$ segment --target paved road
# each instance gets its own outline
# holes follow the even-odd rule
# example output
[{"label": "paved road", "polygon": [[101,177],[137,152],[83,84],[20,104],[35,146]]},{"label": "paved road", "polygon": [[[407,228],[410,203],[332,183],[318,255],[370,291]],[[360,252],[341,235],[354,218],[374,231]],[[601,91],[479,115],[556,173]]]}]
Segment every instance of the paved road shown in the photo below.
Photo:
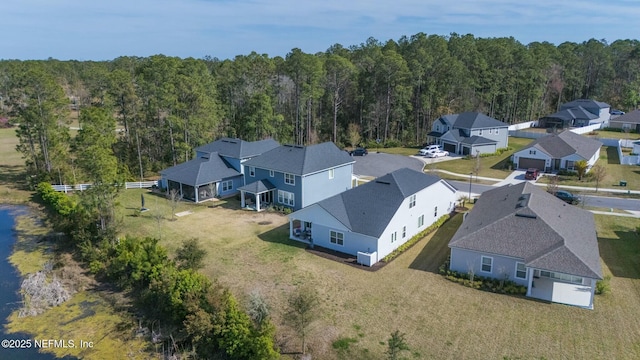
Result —
[{"label": "paved road", "polygon": [[[640,199],[633,199],[612,197],[596,196],[586,195],[588,196],[584,196],[585,202],[585,206],[605,208],[610,208],[622,210],[640,211]],[[484,185],[472,183],[471,191],[472,197],[476,194],[481,194],[485,191],[495,188],[493,185]],[[463,193],[467,193],[469,190],[469,182],[450,180],[446,180],[458,190]]]}]

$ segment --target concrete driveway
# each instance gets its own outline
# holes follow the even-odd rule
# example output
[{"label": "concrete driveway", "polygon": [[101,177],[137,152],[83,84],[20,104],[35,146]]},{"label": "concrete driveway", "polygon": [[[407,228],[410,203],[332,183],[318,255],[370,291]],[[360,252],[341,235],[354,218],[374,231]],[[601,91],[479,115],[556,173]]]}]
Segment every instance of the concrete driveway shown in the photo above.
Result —
[{"label": "concrete driveway", "polygon": [[353,173],[358,176],[380,177],[386,174],[402,168],[409,168],[418,171],[423,171],[424,163],[418,159],[408,156],[383,153],[370,152],[367,156],[352,156],[355,161]]}]

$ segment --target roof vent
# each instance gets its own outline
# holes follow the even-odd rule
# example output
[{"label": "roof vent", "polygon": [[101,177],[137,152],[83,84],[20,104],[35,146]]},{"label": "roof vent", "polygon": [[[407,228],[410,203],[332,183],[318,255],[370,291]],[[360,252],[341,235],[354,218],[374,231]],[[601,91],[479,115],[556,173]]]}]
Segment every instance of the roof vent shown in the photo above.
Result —
[{"label": "roof vent", "polygon": [[388,185],[390,185],[390,182],[378,180],[374,181],[377,183]]}]

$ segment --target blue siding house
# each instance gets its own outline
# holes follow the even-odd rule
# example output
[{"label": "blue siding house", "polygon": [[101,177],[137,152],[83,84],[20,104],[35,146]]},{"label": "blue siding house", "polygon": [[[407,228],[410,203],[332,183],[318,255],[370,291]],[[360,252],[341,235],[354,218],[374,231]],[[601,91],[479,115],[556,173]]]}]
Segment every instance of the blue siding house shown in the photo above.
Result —
[{"label": "blue siding house", "polygon": [[265,205],[272,204],[283,205],[296,210],[342,192],[351,188],[354,160],[346,152],[341,150],[332,141],[308,146],[283,145],[266,152],[243,163],[244,169],[244,186],[238,189],[241,193],[241,204],[243,208],[248,206],[260,211]]},{"label": "blue siding house", "polygon": [[242,175],[244,171],[243,162],[279,146],[279,143],[272,139],[249,142],[238,139],[228,138],[222,138],[213,142],[197,148],[195,158],[184,163],[162,170],[161,174],[160,187],[169,190],[176,189],[184,199],[193,201],[197,203],[216,197],[224,197],[238,193],[238,188],[244,185],[244,179]]}]

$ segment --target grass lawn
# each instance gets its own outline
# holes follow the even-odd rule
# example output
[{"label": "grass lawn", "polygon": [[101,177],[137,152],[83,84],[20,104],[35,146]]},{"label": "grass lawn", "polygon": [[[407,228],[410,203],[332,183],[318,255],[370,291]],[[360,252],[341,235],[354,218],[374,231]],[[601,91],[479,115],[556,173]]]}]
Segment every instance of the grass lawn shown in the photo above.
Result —
[{"label": "grass lawn", "polygon": [[[640,357],[640,322],[636,321],[640,300],[640,240],[634,229],[640,225],[639,219],[596,216],[605,274],[613,275],[611,294],[597,297],[593,311],[532,300],[522,297],[493,294],[467,288],[444,279],[437,271],[449,252],[447,243],[461,222],[461,215],[455,216],[443,226],[377,272],[371,272],[338,263],[306,252],[302,244],[288,240],[288,218],[275,213],[257,213],[238,209],[238,201],[231,200],[201,205],[181,204],[178,210],[193,212],[174,221],[168,220],[170,210],[165,198],[147,195],[146,205],[150,210],[137,217],[130,216],[140,204],[140,190],[128,190],[120,199],[120,212],[126,232],[141,235],[162,234],[162,243],[173,250],[185,239],[197,237],[208,252],[204,274],[227,285],[244,305],[251,291],[259,291],[269,302],[283,353],[299,350],[299,339],[285,323],[284,312],[288,295],[299,285],[309,285],[318,290],[321,301],[308,339],[310,351],[318,359],[384,359],[385,345],[381,344],[397,329],[404,333],[411,350],[405,356],[411,359],[472,359],[636,358]],[[343,339],[341,351],[333,349],[332,342]]]},{"label": "grass lawn", "polygon": [[9,204],[24,203],[28,201],[30,197],[30,192],[26,191],[26,185],[24,171],[24,161],[20,153],[15,150],[18,144],[18,140],[15,128],[2,128],[0,132],[0,199],[2,199],[2,203]]},{"label": "grass lawn", "polygon": [[629,133],[612,131],[602,130],[597,130],[592,133],[584,134],[584,136],[595,138],[601,138],[624,139],[628,139],[633,140],[640,139],[640,134],[636,133]]}]

